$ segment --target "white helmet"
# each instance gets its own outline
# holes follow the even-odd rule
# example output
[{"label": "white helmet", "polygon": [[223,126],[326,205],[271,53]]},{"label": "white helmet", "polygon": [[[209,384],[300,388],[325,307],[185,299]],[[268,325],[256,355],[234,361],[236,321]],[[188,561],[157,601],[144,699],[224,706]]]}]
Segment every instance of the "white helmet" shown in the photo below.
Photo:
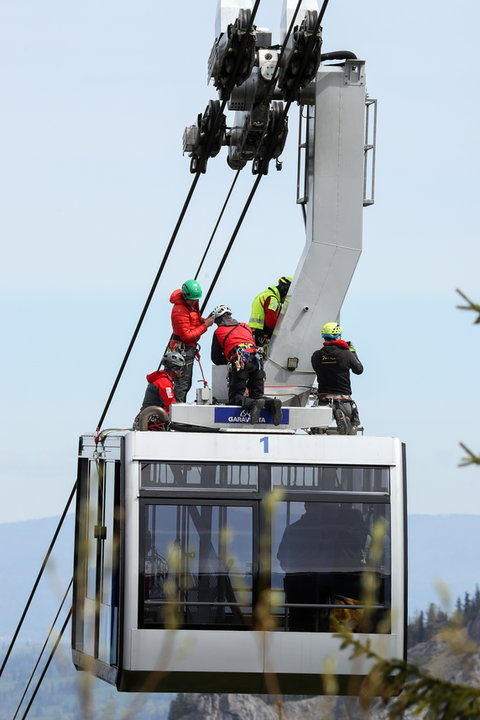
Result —
[{"label": "white helmet", "polygon": [[223,305],[220,305],[216,306],[212,312],[213,315],[215,320],[226,314],[230,314],[231,316],[232,312],[231,310],[228,306],[221,304]]}]

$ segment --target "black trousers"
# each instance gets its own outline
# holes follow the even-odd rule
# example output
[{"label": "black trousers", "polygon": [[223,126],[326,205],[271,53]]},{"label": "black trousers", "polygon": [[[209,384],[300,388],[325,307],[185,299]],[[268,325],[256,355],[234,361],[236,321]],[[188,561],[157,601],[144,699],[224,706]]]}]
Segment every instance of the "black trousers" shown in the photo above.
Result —
[{"label": "black trousers", "polygon": [[271,338],[272,331],[270,331],[263,329],[253,329],[253,335],[255,342],[258,347],[262,347],[267,344],[268,344]]},{"label": "black trousers", "polygon": [[[284,580],[284,585],[287,603],[312,604],[335,604],[336,595],[344,596],[355,599],[360,599],[361,593],[361,576],[360,572],[350,572],[300,573],[286,573]],[[316,632],[329,630],[329,608],[301,608],[290,607],[288,613],[288,625],[290,630]]]},{"label": "black trousers", "polygon": [[265,376],[262,360],[252,353],[243,367],[239,371],[233,362],[230,365],[229,382],[229,404],[234,405],[243,405],[246,391],[248,388],[249,398],[253,400],[262,398],[264,394],[264,382]]},{"label": "black trousers", "polygon": [[196,346],[185,346],[180,352],[182,353],[185,359],[185,364],[182,375],[174,381],[174,392],[177,402],[186,402],[186,398],[192,384],[193,366],[196,349]]}]

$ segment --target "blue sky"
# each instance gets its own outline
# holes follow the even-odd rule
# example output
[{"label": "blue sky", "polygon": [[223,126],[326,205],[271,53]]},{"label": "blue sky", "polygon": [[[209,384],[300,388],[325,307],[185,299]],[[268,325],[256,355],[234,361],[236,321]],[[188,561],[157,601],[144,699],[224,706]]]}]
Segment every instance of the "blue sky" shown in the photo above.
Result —
[{"label": "blue sky", "polygon": [[[0,0],[0,193],[2,372],[0,523],[61,513],[75,478],[78,435],[95,428],[191,182],[188,158],[181,155],[183,130],[216,94],[206,83],[207,60],[214,37],[216,0],[191,0],[171,5],[148,0],[69,3]],[[376,204],[364,212],[364,251],[341,315],[346,337],[354,341],[366,369],[353,388],[368,433],[399,436],[408,444],[410,513],[477,513],[480,499],[480,470],[458,468],[460,440],[479,451],[478,432],[480,331],[472,315],[456,310],[455,286],[480,302],[477,179],[480,160],[478,129],[479,92],[475,72],[479,6],[474,0],[386,3],[379,0],[331,0],[324,19],[324,51],[348,49],[365,59],[369,94],[379,99]],[[231,304],[240,319],[247,319],[253,295],[283,274],[292,274],[304,243],[303,221],[296,200],[296,114],[294,110],[281,173],[273,171],[263,180],[211,302]],[[194,273],[233,176],[221,152],[201,180],[105,424],[110,427],[128,427],[144,394],[145,374],[156,367],[169,333],[169,293]],[[201,281],[207,287],[254,178],[245,170]],[[282,2],[262,1],[256,24],[269,27],[277,40]],[[209,336],[205,342],[204,367],[208,374]]]}]

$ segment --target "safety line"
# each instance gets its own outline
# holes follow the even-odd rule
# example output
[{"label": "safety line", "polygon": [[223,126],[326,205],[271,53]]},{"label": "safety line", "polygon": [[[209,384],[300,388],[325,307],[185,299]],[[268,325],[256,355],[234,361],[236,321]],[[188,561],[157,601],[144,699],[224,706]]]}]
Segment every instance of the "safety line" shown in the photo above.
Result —
[{"label": "safety line", "polygon": [[25,720],[32,704],[42,683],[48,669],[57,649],[62,637],[65,630],[71,617],[72,613],[72,608],[70,608],[63,625],[61,629],[47,661],[45,665],[38,681],[33,692],[26,709],[23,715],[21,720]]},{"label": "safety line", "polygon": [[68,500],[57,527],[47,552],[45,556],[40,570],[38,574],[29,597],[26,604],[20,620],[18,624],[0,669],[0,677],[1,677],[21,628],[39,583],[47,564],[52,551],[65,518],[72,500],[76,492],[77,482],[75,482],[72,489]]},{"label": "safety line", "polygon": [[73,583],[73,578],[72,578],[67,588],[49,631],[49,632],[40,652],[36,663],[33,669],[23,694],[20,700],[12,720],[16,720],[17,715],[19,712],[27,693],[36,671],[52,634],[57,621]]}]

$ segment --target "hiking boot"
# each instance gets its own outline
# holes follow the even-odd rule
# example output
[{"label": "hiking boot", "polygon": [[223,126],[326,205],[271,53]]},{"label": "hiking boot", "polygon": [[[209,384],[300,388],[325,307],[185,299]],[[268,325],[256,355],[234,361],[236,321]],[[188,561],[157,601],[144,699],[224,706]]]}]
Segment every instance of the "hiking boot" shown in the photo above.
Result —
[{"label": "hiking boot", "polygon": [[256,399],[254,404],[250,411],[250,423],[255,425],[258,421],[260,416],[261,411],[265,406],[265,399]]},{"label": "hiking boot", "polygon": [[276,427],[281,423],[282,419],[282,402],[278,399],[274,399],[272,404],[273,404],[272,412],[273,418],[273,423]]}]

